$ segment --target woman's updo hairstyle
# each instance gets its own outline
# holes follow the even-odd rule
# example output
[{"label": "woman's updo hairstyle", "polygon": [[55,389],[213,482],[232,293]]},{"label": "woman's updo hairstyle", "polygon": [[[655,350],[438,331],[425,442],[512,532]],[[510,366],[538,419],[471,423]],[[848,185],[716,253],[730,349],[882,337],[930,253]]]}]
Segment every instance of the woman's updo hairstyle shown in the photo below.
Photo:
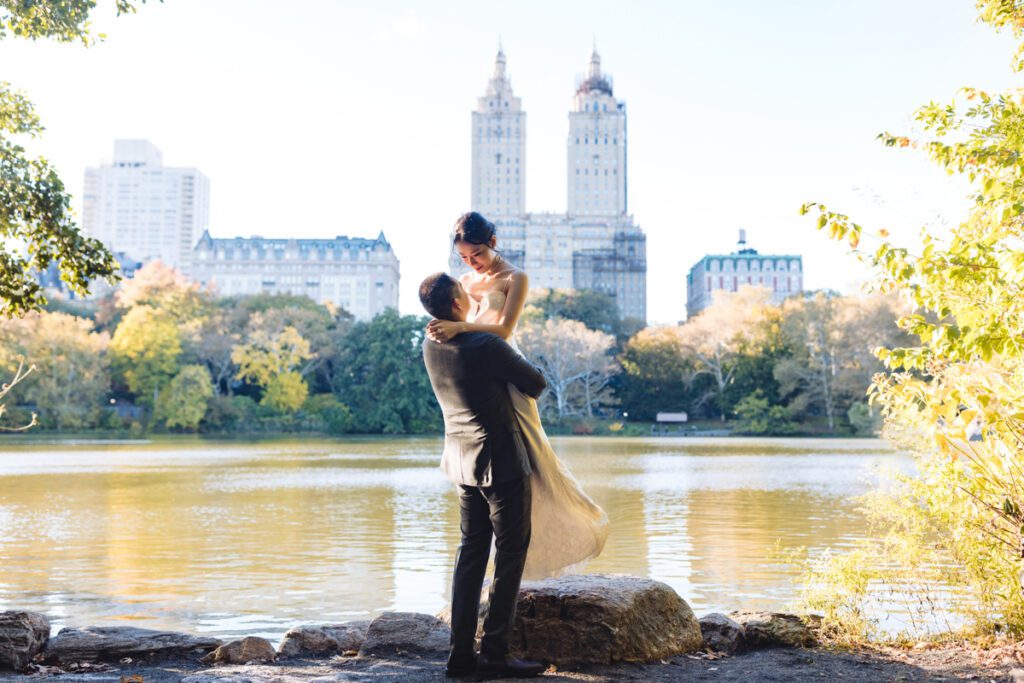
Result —
[{"label": "woman's updo hairstyle", "polygon": [[456,222],[453,241],[453,246],[460,242],[477,245],[490,245],[490,241],[496,234],[495,225],[476,211],[463,214]]}]

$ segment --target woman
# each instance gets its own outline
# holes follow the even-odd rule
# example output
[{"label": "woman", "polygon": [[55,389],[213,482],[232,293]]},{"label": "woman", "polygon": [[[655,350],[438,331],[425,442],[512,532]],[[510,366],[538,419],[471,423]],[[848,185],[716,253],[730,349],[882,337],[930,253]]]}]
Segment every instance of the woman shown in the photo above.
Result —
[{"label": "woman", "polygon": [[[602,551],[608,532],[608,520],[604,511],[591,500],[554,453],[543,430],[536,402],[509,384],[510,396],[531,461],[532,513],[532,536],[523,577],[529,580],[573,572]],[[474,302],[470,318],[465,322],[434,320],[428,325],[428,336],[443,343],[464,332],[489,332],[504,338],[515,347],[514,332],[523,310],[528,289],[527,274],[506,261],[496,250],[495,226],[478,213],[471,211],[457,220],[453,246],[472,271],[462,276],[461,283]]]}]

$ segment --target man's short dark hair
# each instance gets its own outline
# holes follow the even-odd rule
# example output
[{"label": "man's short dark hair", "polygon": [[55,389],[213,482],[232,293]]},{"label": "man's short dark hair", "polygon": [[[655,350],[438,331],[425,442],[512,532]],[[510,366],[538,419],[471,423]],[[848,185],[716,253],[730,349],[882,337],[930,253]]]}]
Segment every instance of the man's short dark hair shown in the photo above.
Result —
[{"label": "man's short dark hair", "polygon": [[437,272],[426,277],[422,282],[419,289],[419,296],[421,303],[427,312],[434,318],[445,320],[454,320],[452,305],[455,298],[455,289],[458,282],[445,272]]}]

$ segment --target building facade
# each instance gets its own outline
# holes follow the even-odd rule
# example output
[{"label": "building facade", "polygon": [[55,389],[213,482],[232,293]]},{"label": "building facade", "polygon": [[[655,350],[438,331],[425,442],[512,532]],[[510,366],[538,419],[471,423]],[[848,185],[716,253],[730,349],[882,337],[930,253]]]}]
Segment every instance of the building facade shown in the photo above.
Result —
[{"label": "building facade", "polygon": [[389,308],[398,308],[399,262],[390,244],[381,232],[376,239],[338,237],[331,239],[262,238],[258,237],[213,238],[205,231],[195,246],[192,278],[203,284],[211,286],[222,296],[240,296],[265,293],[305,295],[320,303],[332,303],[343,308],[360,320],[367,320]]},{"label": "building facade", "polygon": [[741,230],[737,251],[730,254],[707,254],[691,268],[687,277],[687,317],[693,317],[713,303],[716,292],[734,292],[744,285],[765,287],[771,291],[771,299],[774,304],[779,304],[788,297],[803,292],[802,256],[797,255],[761,254],[746,245],[745,230]]},{"label": "building facade", "polygon": [[627,215],[626,116],[625,103],[614,98],[610,76],[602,75],[600,58],[595,49],[590,59],[587,75],[578,86],[569,116],[568,159],[567,167],[568,211],[572,216],[599,216],[615,218]]},{"label": "building facade", "polygon": [[160,150],[147,140],[115,140],[112,163],[86,169],[82,218],[84,233],[100,240],[113,252],[123,252],[130,260],[143,263],[158,259],[190,275],[193,247],[209,225],[209,180],[197,168],[164,167]]},{"label": "building facade", "polygon": [[526,114],[522,110],[521,99],[513,94],[511,83],[506,72],[506,60],[503,51],[499,50],[486,94],[478,99],[476,110],[472,112],[472,205],[484,215],[499,218],[522,215],[525,211],[525,166]]},{"label": "building facade", "polygon": [[[594,289],[613,296],[621,317],[646,322],[646,237],[627,210],[627,181],[626,105],[614,97],[611,78],[601,72],[601,60],[596,50],[592,53],[586,74],[578,83],[569,114],[567,212],[525,212],[525,114],[520,98],[513,95],[504,52],[499,49],[485,97],[479,98],[472,119],[472,208],[495,222],[502,256],[527,271],[532,287]],[[467,271],[454,252],[450,266],[457,275]]]}]

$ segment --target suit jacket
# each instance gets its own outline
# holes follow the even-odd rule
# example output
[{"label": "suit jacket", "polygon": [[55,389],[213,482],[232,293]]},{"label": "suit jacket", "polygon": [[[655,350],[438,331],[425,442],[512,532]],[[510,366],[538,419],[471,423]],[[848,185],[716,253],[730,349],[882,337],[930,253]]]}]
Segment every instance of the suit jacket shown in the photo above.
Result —
[{"label": "suit jacket", "polygon": [[445,445],[440,466],[449,479],[457,484],[482,487],[527,476],[531,473],[528,455],[508,392],[508,383],[513,384],[525,394],[537,399],[546,386],[543,375],[502,339],[493,334],[472,332],[461,334],[442,344],[427,339],[423,346],[424,361],[434,392],[443,413],[445,428]]}]

